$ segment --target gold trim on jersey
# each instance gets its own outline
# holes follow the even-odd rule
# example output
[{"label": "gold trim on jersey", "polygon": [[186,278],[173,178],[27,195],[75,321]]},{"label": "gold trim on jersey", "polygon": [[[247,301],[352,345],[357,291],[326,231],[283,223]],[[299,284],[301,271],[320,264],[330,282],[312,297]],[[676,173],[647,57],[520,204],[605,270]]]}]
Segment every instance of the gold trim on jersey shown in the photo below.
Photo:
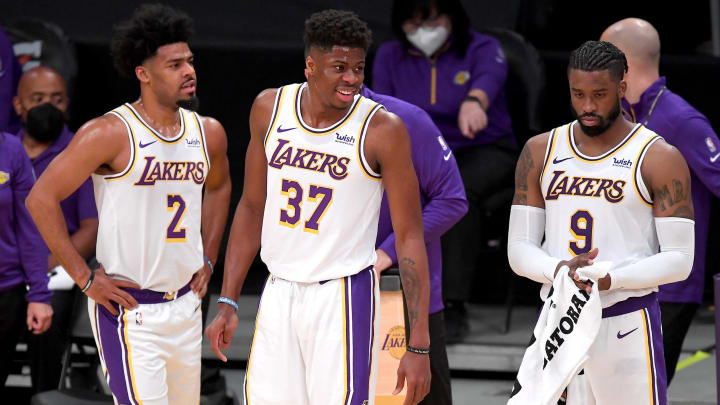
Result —
[{"label": "gold trim on jersey", "polygon": [[[653,207],[653,201],[648,201],[642,194],[639,187],[638,182],[638,173],[642,176],[641,168],[641,164],[649,148],[653,143],[662,138],[658,135],[652,137],[644,144],[639,153],[635,161],[636,162],[636,166],[633,171],[633,185],[636,192],[641,202],[650,207]],[[647,184],[645,184],[646,190],[647,188]],[[652,192],[648,189],[648,193]],[[643,181],[641,176],[640,180]]]},{"label": "gold trim on jersey", "polygon": [[[558,138],[557,133],[558,128],[556,128],[551,131],[550,136],[549,142],[549,147],[547,151],[539,179],[540,188],[542,192],[542,186],[544,175],[551,159],[552,154],[554,151],[556,139]],[[568,130],[569,133],[569,127]]]},{"label": "gold trim on jersey", "polygon": [[130,159],[125,169],[119,173],[110,175],[104,176],[104,180],[119,180],[124,178],[128,176],[132,171],[135,165],[137,153],[136,138],[132,129],[129,123],[121,113],[115,110],[108,113],[118,117],[123,122],[126,127],[130,139],[131,149]]},{"label": "gold trim on jersey", "polygon": [[356,97],[353,104],[348,112],[341,120],[326,128],[320,129],[307,126],[304,123],[301,116],[301,108],[300,106],[302,89],[306,87],[305,82],[297,88],[294,98],[293,106],[295,119],[300,129],[301,129],[308,134],[317,136],[321,136],[338,130],[351,119],[364,97],[360,96]]},{"label": "gold trim on jersey", "polygon": [[200,121],[198,113],[192,112],[192,115],[194,119],[196,126],[198,130],[198,134],[201,138],[202,142],[201,143],[202,149],[206,164],[208,173],[209,175],[210,169],[210,159],[209,154],[207,150],[206,143],[206,137],[204,132],[204,128]]},{"label": "gold trim on jersey", "polygon": [[275,99],[275,103],[272,114],[270,124],[264,138],[264,147],[266,148],[269,139],[274,130],[275,124],[277,124],[277,118],[279,115],[281,108],[284,94],[285,86],[279,88]]},{"label": "gold trim on jersey", "polygon": [[646,309],[642,309],[641,312],[645,342],[646,354],[646,359],[648,370],[648,381],[650,394],[650,398],[649,405],[655,405],[655,393],[653,388],[654,384],[653,361],[652,349],[650,343],[650,338],[648,335],[648,330],[650,330],[650,326],[649,321],[646,314]]},{"label": "gold trim on jersey", "polygon": [[364,146],[365,136],[367,132],[369,122],[374,115],[384,105],[374,102],[374,104],[363,119],[360,129],[356,148],[356,152],[359,164],[365,176],[373,180],[381,180],[382,176],[370,168],[366,161],[364,154]]},{"label": "gold trim on jersey", "polygon": [[154,136],[159,140],[164,143],[169,144],[173,144],[179,142],[184,137],[187,132],[187,128],[185,115],[182,108],[178,108],[181,118],[181,128],[178,135],[173,138],[168,139],[164,137],[158,132],[149,125],[144,120],[131,104],[126,103],[122,106],[127,109],[134,118]]},{"label": "gold trim on jersey", "polygon": [[568,142],[571,153],[581,161],[589,163],[598,163],[607,159],[616,153],[630,142],[634,135],[638,133],[642,126],[641,124],[637,124],[621,142],[610,150],[596,157],[584,156],[577,148],[574,141],[574,131],[573,126],[575,122],[569,124],[568,137]]}]

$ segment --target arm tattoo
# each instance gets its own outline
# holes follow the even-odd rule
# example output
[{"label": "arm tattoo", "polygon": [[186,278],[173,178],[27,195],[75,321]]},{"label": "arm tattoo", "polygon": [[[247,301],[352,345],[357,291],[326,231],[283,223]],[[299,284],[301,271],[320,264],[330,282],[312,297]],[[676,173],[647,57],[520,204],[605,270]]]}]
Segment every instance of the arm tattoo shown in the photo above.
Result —
[{"label": "arm tattoo", "polygon": [[419,286],[419,281],[416,272],[415,263],[416,262],[406,256],[399,261],[399,267],[402,283],[407,305],[409,325],[407,330],[412,331],[417,322],[419,311],[418,307],[420,295],[418,290]]},{"label": "arm tattoo", "polygon": [[515,195],[513,199],[513,204],[527,204],[528,179],[529,171],[534,167],[534,163],[530,149],[527,142],[523,148],[516,167],[515,180]]},{"label": "arm tattoo", "polygon": [[668,210],[673,206],[678,205],[670,216],[693,219],[694,215],[693,210],[689,205],[690,201],[690,178],[688,177],[683,181],[676,179],[672,179],[670,189],[667,183],[660,188],[654,190],[654,204],[660,208],[660,212],[664,212]]}]

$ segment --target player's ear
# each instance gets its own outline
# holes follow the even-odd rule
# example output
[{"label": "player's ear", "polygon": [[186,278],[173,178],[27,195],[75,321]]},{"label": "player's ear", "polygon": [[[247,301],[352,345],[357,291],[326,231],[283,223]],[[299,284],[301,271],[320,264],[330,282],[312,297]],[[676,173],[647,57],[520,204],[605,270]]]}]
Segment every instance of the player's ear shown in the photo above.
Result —
[{"label": "player's ear", "polygon": [[313,75],[315,72],[317,68],[317,66],[315,62],[312,57],[308,55],[305,60],[306,66],[305,71],[305,75],[306,79],[309,79],[309,76]]},{"label": "player's ear", "polygon": [[621,99],[624,98],[625,93],[627,88],[627,84],[625,80],[623,79],[619,82],[618,87],[618,94]]},{"label": "player's ear", "polygon": [[150,79],[149,74],[147,70],[144,66],[140,65],[135,67],[135,73],[138,80],[143,83],[148,83]]}]

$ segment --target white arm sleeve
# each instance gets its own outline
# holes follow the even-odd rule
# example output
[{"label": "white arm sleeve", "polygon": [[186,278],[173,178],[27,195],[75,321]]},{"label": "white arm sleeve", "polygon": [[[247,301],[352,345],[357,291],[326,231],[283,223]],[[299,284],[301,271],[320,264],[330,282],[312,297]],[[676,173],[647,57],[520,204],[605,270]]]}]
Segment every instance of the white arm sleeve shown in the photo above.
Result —
[{"label": "white arm sleeve", "polygon": [[636,289],[656,287],[660,285],[684,280],[688,277],[692,268],[694,257],[694,221],[689,219],[676,217],[655,217],[655,225],[661,252],[629,265],[611,270],[607,273],[611,276],[611,284],[610,289]]},{"label": "white arm sleeve", "polygon": [[545,209],[522,205],[513,205],[511,208],[508,241],[508,257],[510,265],[515,273],[541,283],[552,283],[556,267],[561,260],[550,256],[540,247],[545,228]]}]

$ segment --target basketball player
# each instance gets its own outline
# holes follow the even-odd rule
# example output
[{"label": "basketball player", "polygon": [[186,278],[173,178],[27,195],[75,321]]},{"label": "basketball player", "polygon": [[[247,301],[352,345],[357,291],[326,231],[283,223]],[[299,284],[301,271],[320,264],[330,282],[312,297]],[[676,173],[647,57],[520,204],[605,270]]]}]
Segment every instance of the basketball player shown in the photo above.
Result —
[{"label": "basketball player", "polygon": [[[47,168],[27,198],[27,205],[49,248],[69,274],[88,296],[91,323],[107,380],[117,404],[198,404],[200,395],[200,361],[202,332],[200,302],[205,292],[226,220],[230,191],[225,130],[216,120],[198,115],[187,108],[196,104],[196,79],[192,54],[187,44],[193,22],[187,15],[164,5],[144,5],[138,9],[130,20],[117,26],[112,46],[116,66],[122,74],[135,76],[140,81],[140,97],[135,103],[123,105],[81,127],[69,145]],[[97,259],[104,266],[92,273],[68,238],[59,203],[79,186],[92,174],[99,215]]]},{"label": "basketball player", "polygon": [[429,283],[417,181],[411,161],[409,137],[401,120],[378,104],[359,95],[364,76],[365,56],[372,37],[367,25],[351,12],[328,10],[314,14],[305,22],[306,82],[264,91],[256,98],[250,114],[251,139],[247,151],[244,189],[231,230],[218,314],[206,331],[212,348],[221,360],[237,325],[236,304],[245,276],[258,248],[271,273],[262,293],[244,386],[248,404],[373,404],[377,346],[375,335],[378,295],[375,244],[383,186],[387,191],[397,241],[398,261],[408,305],[410,339],[398,370],[397,394],[407,379],[408,389],[404,404],[416,404],[427,394],[430,384],[428,318]]},{"label": "basketball player", "polygon": [[[612,266],[607,275],[597,281],[603,310],[600,330],[588,353],[589,359],[584,366],[585,390],[568,389],[568,404],[666,404],[666,379],[657,295],[658,285],[679,281],[688,276],[693,260],[694,225],[690,189],[690,174],[682,155],[660,137],[640,124],[633,124],[620,115],[620,102],[627,88],[623,78],[628,66],[624,54],[609,42],[589,41],[571,53],[568,70],[572,111],[578,120],[530,139],[523,149],[517,166],[515,195],[511,211],[508,253],[511,266],[516,273],[544,284],[541,296],[546,297],[554,277],[572,277],[579,287],[589,291],[592,283],[579,281],[575,269],[592,264],[594,260],[612,261]],[[568,272],[558,272],[563,265],[570,267]],[[571,337],[558,336],[558,341]],[[544,233],[545,243],[539,246]]]}]

